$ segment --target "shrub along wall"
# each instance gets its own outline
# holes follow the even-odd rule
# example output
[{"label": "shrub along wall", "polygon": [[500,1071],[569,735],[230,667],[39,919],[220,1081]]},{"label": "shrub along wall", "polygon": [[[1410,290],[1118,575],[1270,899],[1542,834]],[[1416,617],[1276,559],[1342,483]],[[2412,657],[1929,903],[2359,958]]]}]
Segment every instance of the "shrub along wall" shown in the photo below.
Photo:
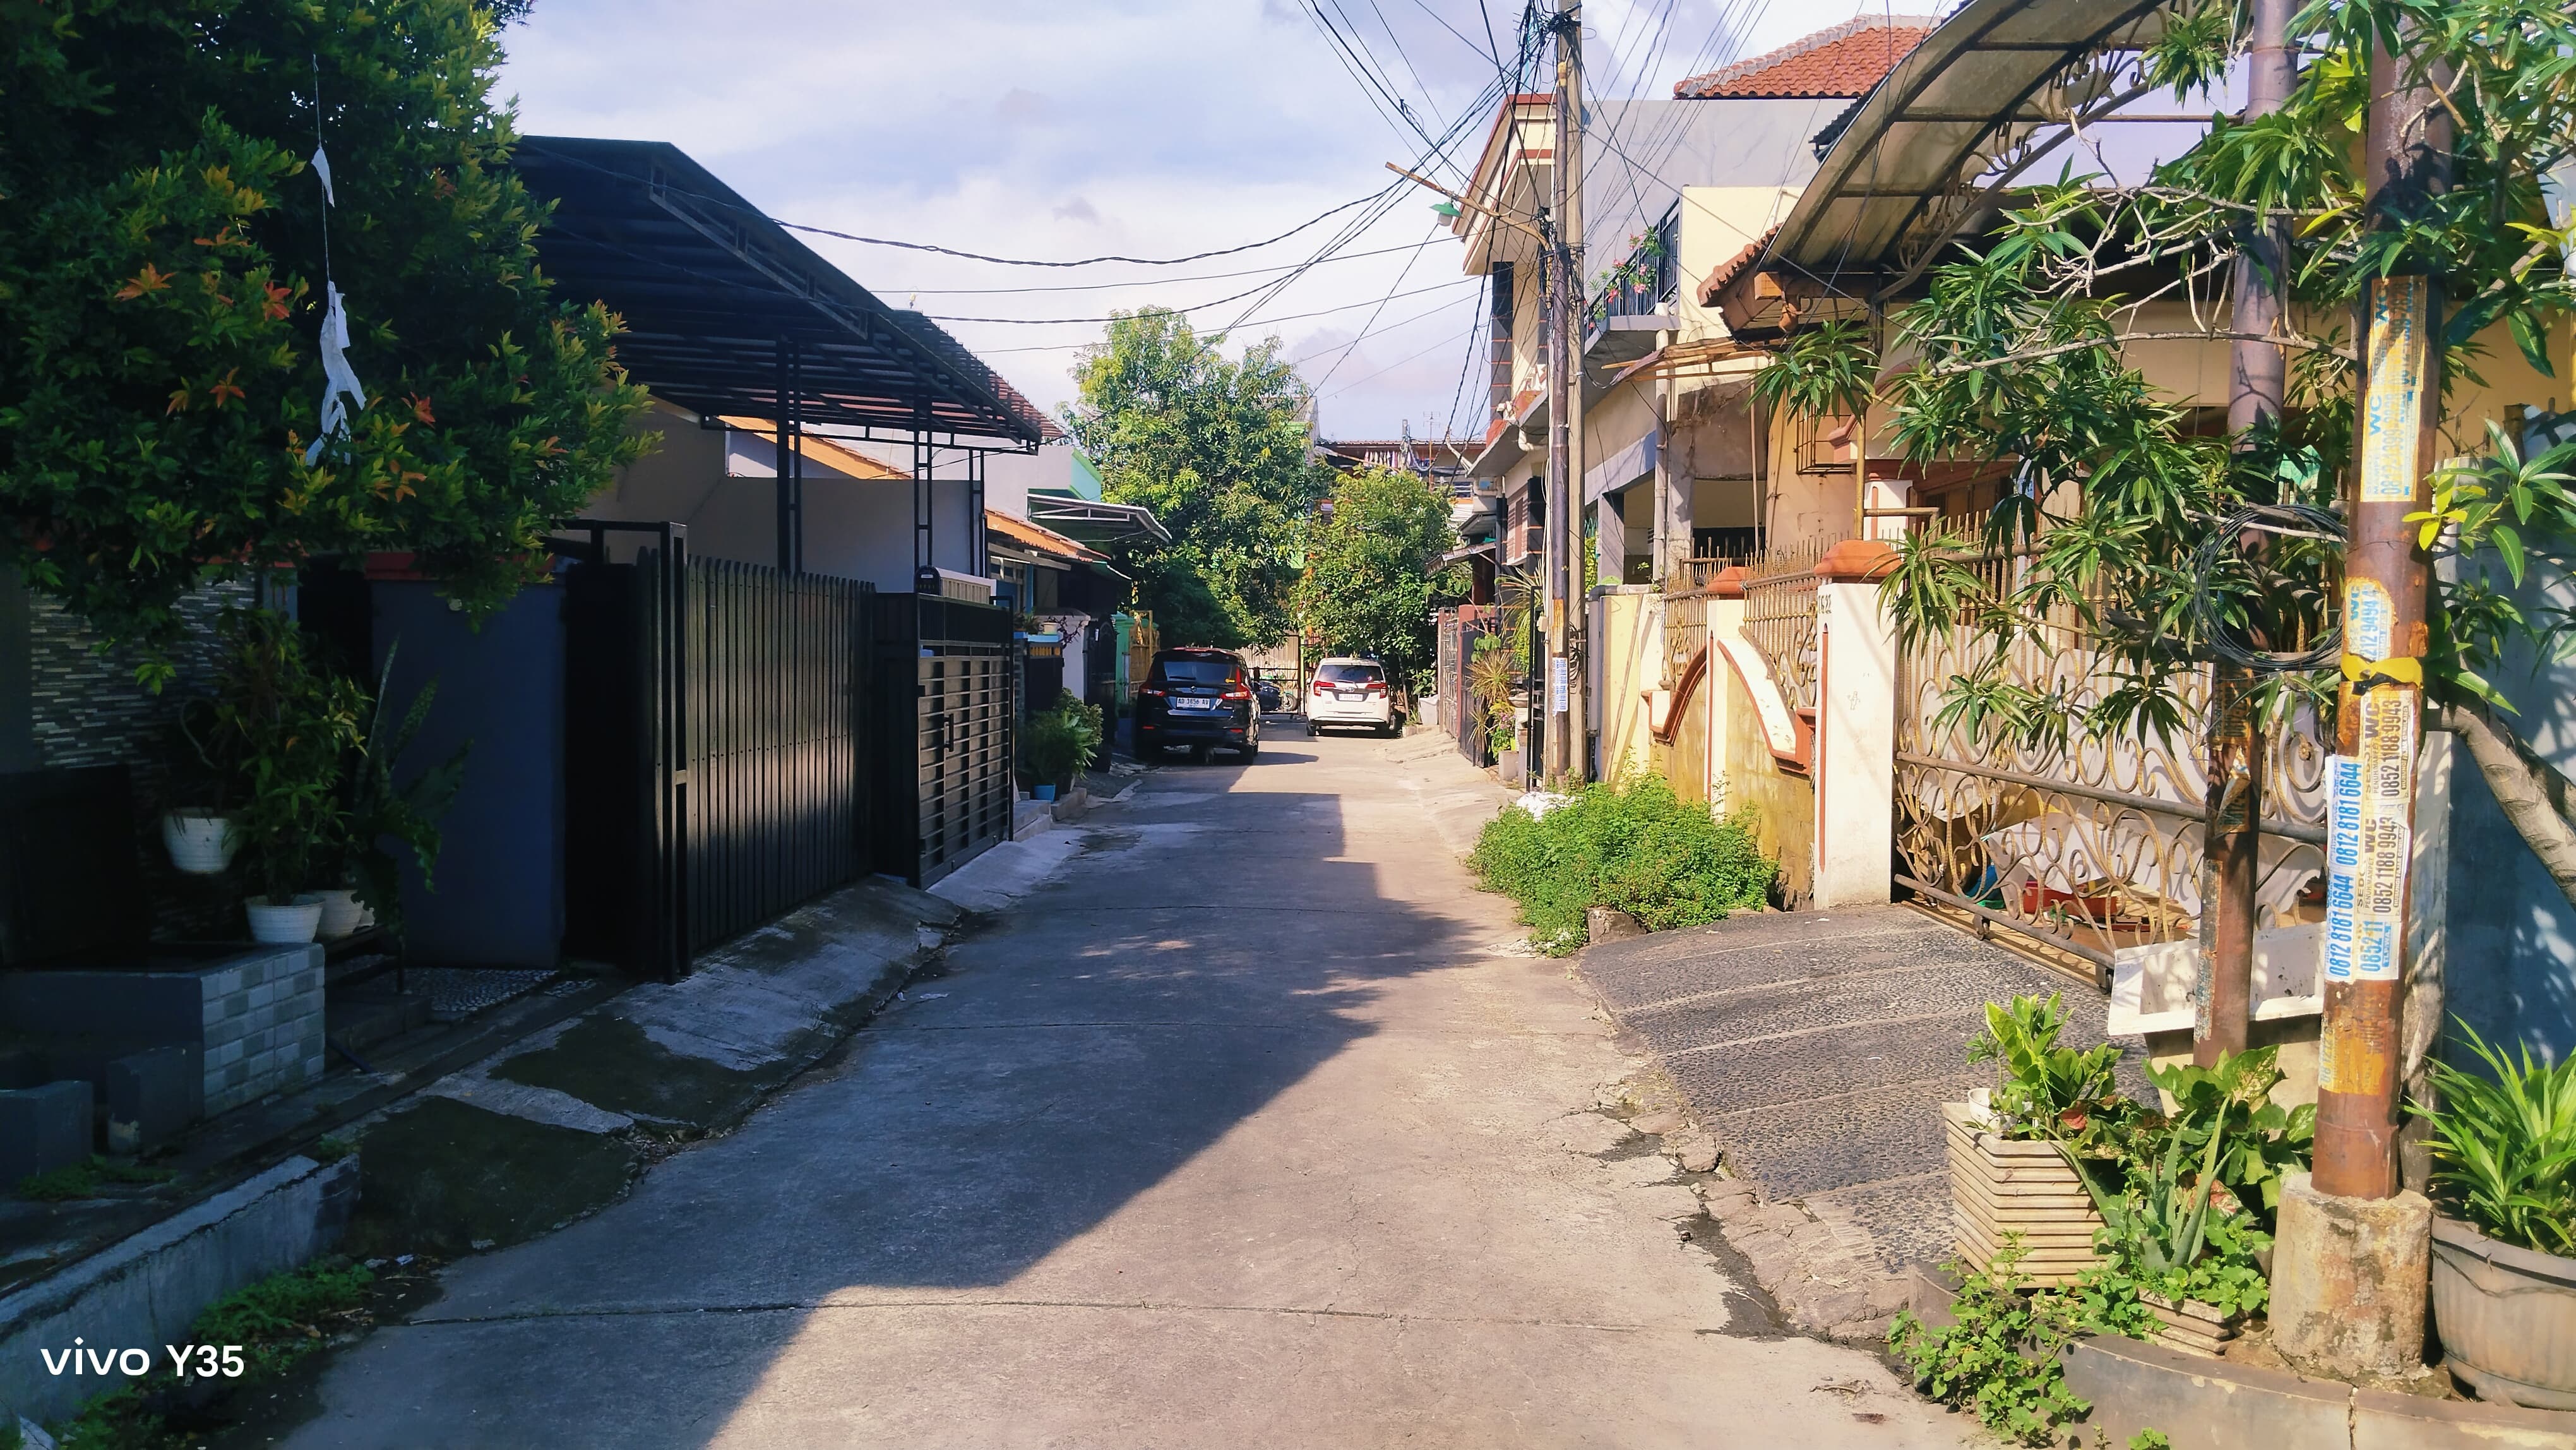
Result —
[{"label": "shrub along wall", "polygon": [[1744,819],[1716,820],[1703,804],[1681,800],[1661,777],[1640,774],[1620,781],[1588,785],[1539,815],[1516,805],[1487,825],[1469,862],[1487,887],[1515,898],[1539,948],[1551,955],[1567,955],[1587,943],[1586,910],[1597,905],[1629,912],[1651,931],[1698,925],[1762,904],[1776,874]]}]

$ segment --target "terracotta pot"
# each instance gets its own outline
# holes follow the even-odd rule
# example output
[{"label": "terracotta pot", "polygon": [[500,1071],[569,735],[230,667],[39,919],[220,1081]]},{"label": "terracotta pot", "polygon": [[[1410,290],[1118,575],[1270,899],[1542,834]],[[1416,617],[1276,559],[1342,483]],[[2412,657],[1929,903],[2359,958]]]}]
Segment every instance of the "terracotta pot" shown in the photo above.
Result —
[{"label": "terracotta pot", "polygon": [[2438,1216],[2433,1220],[2430,1289],[2435,1322],[2450,1371],[2484,1398],[2544,1409],[2576,1410],[2576,1260],[2494,1241],[2464,1221]]},{"label": "terracotta pot", "polygon": [[288,905],[273,905],[261,898],[249,899],[245,904],[253,940],[265,944],[296,944],[313,942],[316,938],[324,907],[320,895],[307,893]]},{"label": "terracotta pot", "polygon": [[175,869],[187,874],[214,875],[227,869],[241,842],[230,816],[176,810],[162,817],[162,836]]}]

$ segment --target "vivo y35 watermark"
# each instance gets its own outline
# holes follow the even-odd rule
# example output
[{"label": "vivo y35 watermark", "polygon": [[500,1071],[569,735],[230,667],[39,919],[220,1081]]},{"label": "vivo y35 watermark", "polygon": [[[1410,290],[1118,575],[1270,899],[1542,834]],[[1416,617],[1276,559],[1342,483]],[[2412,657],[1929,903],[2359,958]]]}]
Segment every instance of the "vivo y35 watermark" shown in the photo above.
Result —
[{"label": "vivo y35 watermark", "polygon": [[238,1378],[245,1372],[242,1345],[163,1345],[160,1358],[144,1348],[95,1348],[87,1346],[84,1338],[75,1337],[72,1346],[58,1351],[38,1348],[37,1352],[49,1374],[102,1377],[119,1376],[139,1379],[165,1360],[176,1378]]}]

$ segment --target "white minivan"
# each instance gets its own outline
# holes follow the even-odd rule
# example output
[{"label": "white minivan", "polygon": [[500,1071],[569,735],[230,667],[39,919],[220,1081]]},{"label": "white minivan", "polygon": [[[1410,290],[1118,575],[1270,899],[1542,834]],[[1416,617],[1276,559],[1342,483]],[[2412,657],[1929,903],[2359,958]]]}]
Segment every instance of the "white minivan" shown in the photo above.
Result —
[{"label": "white minivan", "polygon": [[1315,734],[1325,727],[1362,726],[1381,734],[1394,734],[1399,721],[1384,668],[1376,659],[1337,657],[1324,659],[1317,666],[1305,701],[1309,734]]}]

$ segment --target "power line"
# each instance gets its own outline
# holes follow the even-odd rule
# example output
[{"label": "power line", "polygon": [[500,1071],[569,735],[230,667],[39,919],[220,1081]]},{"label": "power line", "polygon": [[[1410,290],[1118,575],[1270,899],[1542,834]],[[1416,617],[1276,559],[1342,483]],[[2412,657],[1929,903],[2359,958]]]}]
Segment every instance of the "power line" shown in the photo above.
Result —
[{"label": "power line", "polygon": [[[1102,283],[1048,285],[1008,288],[910,288],[890,286],[879,289],[884,295],[1008,295],[1097,291],[1136,287],[1273,275],[1317,264],[1316,262],[1300,262],[1215,274],[1201,274],[1185,277],[1154,277]],[[1346,261],[1420,250],[1438,242],[1436,238],[1424,242],[1336,255],[1323,261]]]},{"label": "power line", "polygon": [[1233,247],[1203,251],[1174,258],[1152,259],[1115,255],[1066,260],[1038,260],[1005,258],[929,244],[872,237],[770,217],[771,221],[784,228],[858,243],[920,251],[1001,265],[1054,268],[1066,268],[1111,263],[1156,266],[1176,265],[1255,250],[1278,243],[1337,215],[1372,202],[1389,193],[1380,191],[1337,206],[1270,238]]},{"label": "power line", "polygon": [[[1389,301],[1424,295],[1439,289],[1477,280],[1470,277],[1459,277],[1406,292],[1395,293],[1383,298],[1344,304],[1311,312],[1266,319],[1270,323],[1299,320],[1370,306],[1382,306]],[[1098,324],[1120,320],[1115,315],[1087,318],[1037,319],[932,317],[936,321],[1014,325]],[[1158,310],[1184,314],[1223,305],[1247,294],[1238,294],[1238,298],[1225,298],[1191,307],[1163,308]]]},{"label": "power line", "polygon": [[[1398,331],[1412,324],[1437,315],[1454,305],[1447,300],[1397,321],[1377,326],[1361,334],[1362,339],[1372,336],[1381,336]],[[1290,360],[1293,366],[1302,366],[1345,344],[1327,342],[1312,352]],[[1363,305],[1354,303],[1351,307]]]}]

